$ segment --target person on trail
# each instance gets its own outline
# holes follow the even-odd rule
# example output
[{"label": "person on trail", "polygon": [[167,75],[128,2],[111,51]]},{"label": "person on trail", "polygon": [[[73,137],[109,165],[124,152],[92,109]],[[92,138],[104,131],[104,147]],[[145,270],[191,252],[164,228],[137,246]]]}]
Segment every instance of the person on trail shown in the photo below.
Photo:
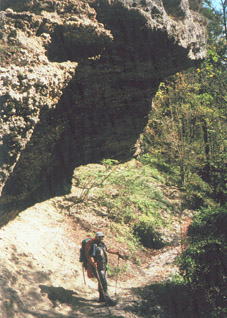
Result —
[{"label": "person on trail", "polygon": [[107,248],[107,247],[103,241],[105,235],[101,232],[97,232],[94,240],[90,250],[90,261],[92,266],[93,272],[98,281],[99,301],[100,302],[105,302],[109,305],[115,305],[116,303],[110,297],[107,291],[107,274],[106,276],[108,258],[107,257],[107,253],[105,252],[118,255],[119,258],[125,258],[118,252]]}]

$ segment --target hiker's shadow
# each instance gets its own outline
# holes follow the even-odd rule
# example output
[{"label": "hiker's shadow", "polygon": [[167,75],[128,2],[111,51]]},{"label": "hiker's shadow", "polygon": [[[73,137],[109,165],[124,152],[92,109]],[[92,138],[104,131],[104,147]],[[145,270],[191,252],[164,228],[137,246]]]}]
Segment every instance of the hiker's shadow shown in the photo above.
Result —
[{"label": "hiker's shadow", "polygon": [[62,287],[56,287],[43,285],[39,285],[40,288],[42,293],[46,293],[47,294],[49,299],[53,304],[54,307],[56,307],[59,302],[63,304],[66,304],[71,306],[72,307],[80,307],[86,304],[87,299],[80,297],[76,296],[79,294],[74,291],[70,290],[67,290]]}]

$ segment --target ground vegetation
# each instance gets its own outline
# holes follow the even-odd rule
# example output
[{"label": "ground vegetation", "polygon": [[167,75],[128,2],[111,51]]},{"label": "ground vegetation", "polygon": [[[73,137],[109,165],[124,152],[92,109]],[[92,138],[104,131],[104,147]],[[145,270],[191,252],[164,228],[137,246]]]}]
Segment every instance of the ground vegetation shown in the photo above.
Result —
[{"label": "ground vegetation", "polygon": [[[189,228],[186,248],[179,259],[180,273],[174,284],[168,284],[158,289],[160,297],[169,292],[173,298],[171,302],[176,304],[175,309],[179,306],[184,309],[184,317],[226,317],[226,253],[227,243],[225,231],[225,226],[227,219],[226,208],[227,190],[226,186],[227,176],[227,149],[226,102],[227,98],[226,79],[226,1],[220,1],[222,9],[219,13],[212,6],[210,1],[205,1],[201,10],[208,20],[208,50],[207,59],[197,68],[193,68],[188,71],[179,73],[161,84],[153,105],[153,109],[150,115],[150,121],[141,140],[141,148],[148,153],[153,153],[177,172],[177,183],[184,194],[185,202],[198,211]],[[149,304],[148,299],[157,290],[157,286],[151,285],[149,292],[146,291],[145,303]],[[169,305],[169,317],[182,317],[178,310],[174,314],[174,309]],[[187,304],[183,302],[186,298],[190,300]]]}]

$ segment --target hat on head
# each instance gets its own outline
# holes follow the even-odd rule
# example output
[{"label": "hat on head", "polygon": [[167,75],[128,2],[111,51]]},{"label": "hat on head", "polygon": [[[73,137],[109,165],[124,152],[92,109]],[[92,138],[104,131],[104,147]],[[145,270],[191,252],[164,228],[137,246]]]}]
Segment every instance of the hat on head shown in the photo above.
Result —
[{"label": "hat on head", "polygon": [[96,237],[104,237],[104,234],[101,232],[97,232],[96,235]]}]

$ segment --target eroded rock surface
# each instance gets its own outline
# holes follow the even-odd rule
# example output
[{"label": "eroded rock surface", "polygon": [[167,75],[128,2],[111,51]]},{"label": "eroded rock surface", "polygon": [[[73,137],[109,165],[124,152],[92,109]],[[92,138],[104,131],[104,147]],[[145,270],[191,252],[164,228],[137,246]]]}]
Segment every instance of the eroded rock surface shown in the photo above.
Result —
[{"label": "eroded rock surface", "polygon": [[1,64],[0,73],[0,162],[1,224],[14,216],[8,212],[7,205],[32,198],[37,201],[56,195],[64,194],[69,190],[72,171],[77,166],[110,158],[124,160],[133,155],[136,141],[146,124],[152,101],[160,82],[168,76],[194,65],[202,60],[206,53],[206,34],[203,19],[197,11],[202,1],[140,0],[55,0],[1,0],[0,56]]}]

